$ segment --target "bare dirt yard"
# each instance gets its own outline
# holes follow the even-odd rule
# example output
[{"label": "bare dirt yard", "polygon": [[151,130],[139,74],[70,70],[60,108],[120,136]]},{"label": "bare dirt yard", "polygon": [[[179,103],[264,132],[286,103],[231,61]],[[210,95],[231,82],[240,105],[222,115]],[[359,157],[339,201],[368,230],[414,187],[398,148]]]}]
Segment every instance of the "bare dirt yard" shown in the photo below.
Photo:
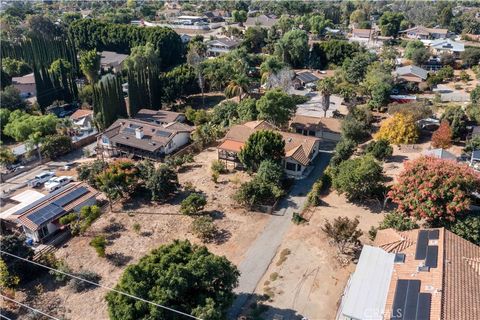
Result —
[{"label": "bare dirt yard", "polygon": [[[283,316],[285,320],[307,318],[311,320],[327,320],[334,319],[339,301],[350,274],[354,270],[355,266],[352,262],[345,266],[337,259],[336,248],[330,245],[327,238],[321,229],[326,219],[332,219],[339,216],[358,217],[360,223],[359,227],[364,231],[362,242],[368,242],[368,231],[371,226],[378,226],[379,221],[383,219],[383,214],[373,213],[368,209],[347,202],[344,196],[332,192],[324,198],[325,206],[315,208],[306,215],[309,219],[308,223],[300,225],[292,225],[267,272],[256,290],[257,297],[267,294],[272,298],[265,303],[268,307],[267,311],[260,315],[262,319],[281,319],[277,316]],[[246,312],[251,314],[255,310],[251,308]]]},{"label": "bare dirt yard", "polygon": [[[169,203],[165,204],[143,203],[128,200],[124,205],[117,203],[114,207],[114,212],[104,213],[89,229],[86,234],[72,238],[65,246],[56,252],[56,257],[65,261],[73,271],[86,270],[93,271],[101,276],[100,283],[110,287],[115,286],[126,266],[136,262],[153,249],[177,239],[188,239],[195,243],[202,243],[188,229],[193,218],[179,214],[181,194]],[[195,186],[196,190],[205,194],[208,202],[205,208],[214,218],[221,235],[216,242],[206,244],[210,251],[218,255],[223,255],[236,264],[240,262],[247,249],[265,225],[268,218],[265,214],[249,212],[236,207],[232,196],[241,183],[249,178],[245,172],[233,172],[220,175],[217,185],[212,181],[210,167],[212,161],[217,159],[217,148],[210,148],[195,156],[195,160],[179,173],[179,181],[182,186],[190,184]],[[70,319],[108,319],[107,305],[104,299],[107,290],[98,288],[82,293],[73,293],[68,286],[54,287],[45,282],[37,300],[48,301],[57,301],[63,308],[57,308],[60,316]],[[106,252],[107,258],[98,257],[94,249],[89,243],[93,237],[100,234],[105,235],[108,241]]]}]

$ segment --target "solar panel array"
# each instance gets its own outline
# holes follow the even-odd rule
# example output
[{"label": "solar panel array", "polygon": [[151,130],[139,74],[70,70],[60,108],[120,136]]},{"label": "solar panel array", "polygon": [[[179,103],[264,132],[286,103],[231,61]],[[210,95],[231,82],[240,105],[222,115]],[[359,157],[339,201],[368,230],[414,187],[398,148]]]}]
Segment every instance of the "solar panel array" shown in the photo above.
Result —
[{"label": "solar panel array", "polygon": [[420,293],[420,287],[421,283],[420,280],[414,280],[398,279],[397,284],[390,319],[401,320],[426,320],[430,319],[431,299],[431,293]]},{"label": "solar panel array", "polygon": [[51,203],[41,208],[28,215],[28,219],[37,225],[41,225],[46,222],[56,218],[60,216],[65,213],[64,209],[61,207],[53,203]]},{"label": "solar panel array", "polygon": [[135,129],[126,127],[122,129],[122,133],[135,134]]},{"label": "solar panel array", "polygon": [[418,234],[416,248],[415,256],[415,260],[422,260],[426,258],[426,253],[429,239],[428,238],[429,234],[427,230],[420,230]]},{"label": "solar panel array", "polygon": [[429,245],[430,240],[439,240],[439,230],[420,230],[418,234],[416,248],[415,256],[415,260],[425,260],[425,266],[431,268],[436,268],[438,264],[438,245]]},{"label": "solar panel array", "polygon": [[85,187],[80,187],[59,198],[53,202],[56,205],[62,207],[66,205],[79,198],[90,191]]},{"label": "solar panel array", "polygon": [[157,130],[155,134],[158,136],[163,137],[168,137],[173,133],[165,131]]},{"label": "solar panel array", "polygon": [[316,76],[309,72],[302,72],[304,73],[299,73],[297,76],[301,81],[306,82],[312,82],[320,80]]}]

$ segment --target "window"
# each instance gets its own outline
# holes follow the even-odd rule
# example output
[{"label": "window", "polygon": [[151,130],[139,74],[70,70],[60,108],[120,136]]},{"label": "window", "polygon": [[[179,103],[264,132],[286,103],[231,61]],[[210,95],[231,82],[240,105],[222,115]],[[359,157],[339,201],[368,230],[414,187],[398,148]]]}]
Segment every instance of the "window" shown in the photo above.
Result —
[{"label": "window", "polygon": [[299,128],[296,128],[296,133],[301,134],[303,134],[303,129]]},{"label": "window", "polygon": [[39,234],[40,239],[42,239],[48,235],[49,234],[47,225],[46,225],[42,227],[41,227],[38,232]]},{"label": "window", "polygon": [[313,131],[309,130],[308,133],[309,136],[315,136],[315,131]]},{"label": "window", "polygon": [[286,162],[286,169],[290,171],[297,171],[296,168],[297,170],[297,165],[294,163]]},{"label": "window", "polygon": [[109,140],[106,136],[102,136],[102,143],[105,144],[109,144]]}]

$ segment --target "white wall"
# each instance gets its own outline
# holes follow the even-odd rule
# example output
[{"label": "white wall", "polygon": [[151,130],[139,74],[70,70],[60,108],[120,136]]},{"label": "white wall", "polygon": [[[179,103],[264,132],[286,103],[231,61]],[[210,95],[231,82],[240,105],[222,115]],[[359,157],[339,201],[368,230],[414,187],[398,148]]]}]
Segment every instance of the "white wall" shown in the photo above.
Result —
[{"label": "white wall", "polygon": [[169,143],[165,148],[165,154],[167,155],[175,151],[189,142],[190,137],[190,133],[188,132],[179,132],[173,137]]},{"label": "white wall", "polygon": [[[294,176],[300,176],[302,175],[304,170],[305,170],[305,167],[300,164],[295,160],[289,157],[288,157],[284,159],[284,170],[287,175]],[[296,165],[300,165],[300,171],[296,171],[288,170],[287,167],[287,163],[292,163]]]}]

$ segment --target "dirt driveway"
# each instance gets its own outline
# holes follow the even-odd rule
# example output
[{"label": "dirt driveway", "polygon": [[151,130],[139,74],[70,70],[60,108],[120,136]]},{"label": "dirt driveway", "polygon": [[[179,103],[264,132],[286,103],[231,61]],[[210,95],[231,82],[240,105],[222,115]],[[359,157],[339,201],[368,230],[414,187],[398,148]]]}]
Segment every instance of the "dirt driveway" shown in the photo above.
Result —
[{"label": "dirt driveway", "polygon": [[347,202],[344,197],[333,192],[323,199],[327,205],[315,208],[311,213],[309,223],[302,225],[292,225],[282,243],[269,269],[258,286],[255,292],[258,296],[265,294],[272,296],[271,301],[266,302],[270,309],[261,316],[265,319],[275,319],[275,316],[284,316],[283,320],[307,318],[311,320],[329,320],[335,318],[338,303],[350,274],[354,269],[354,264],[343,266],[337,261],[335,248],[331,246],[321,228],[326,219],[332,219],[339,216],[357,217],[360,221],[360,228],[365,232],[362,241],[368,242],[368,231],[371,226],[378,226],[379,221],[383,220],[383,214],[373,213],[367,208],[363,208]]}]

